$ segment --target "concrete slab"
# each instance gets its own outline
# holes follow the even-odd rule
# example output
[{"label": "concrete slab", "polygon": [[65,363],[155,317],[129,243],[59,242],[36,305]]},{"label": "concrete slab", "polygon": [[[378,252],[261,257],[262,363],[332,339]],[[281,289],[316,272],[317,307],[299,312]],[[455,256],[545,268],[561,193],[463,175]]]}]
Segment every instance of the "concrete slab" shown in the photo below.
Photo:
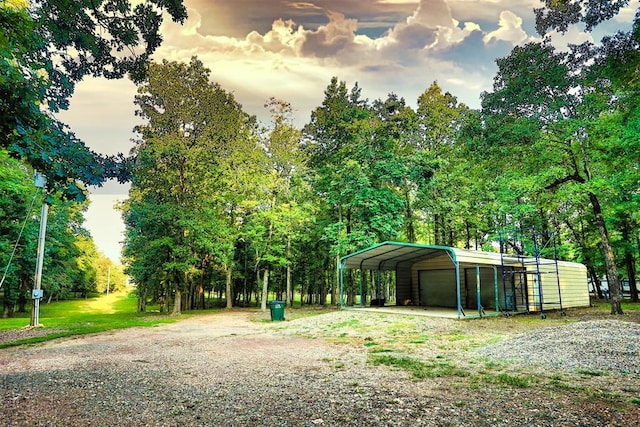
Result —
[{"label": "concrete slab", "polygon": [[[436,317],[458,319],[458,309],[441,307],[392,306],[374,307],[356,307],[347,308],[359,311],[384,313],[417,316]],[[486,310],[481,317],[476,310],[465,310],[464,315],[460,315],[460,319],[470,319],[483,317],[500,316],[504,314],[498,311]]]}]

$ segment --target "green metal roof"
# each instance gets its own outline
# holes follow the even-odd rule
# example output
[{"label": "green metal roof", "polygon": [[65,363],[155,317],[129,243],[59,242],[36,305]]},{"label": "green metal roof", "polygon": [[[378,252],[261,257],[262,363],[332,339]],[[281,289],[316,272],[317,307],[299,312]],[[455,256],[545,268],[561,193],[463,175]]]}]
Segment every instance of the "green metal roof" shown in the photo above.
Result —
[{"label": "green metal roof", "polygon": [[431,245],[427,245],[397,242],[384,242],[343,257],[340,260],[342,268],[349,269],[382,270],[395,270],[401,264],[409,265],[415,262],[446,254],[450,256],[455,263],[456,251],[450,247]]},{"label": "green metal roof", "polygon": [[508,265],[514,266],[522,263],[521,259],[506,254],[502,256],[496,252],[489,252],[455,248],[445,246],[429,245],[387,241],[345,256],[340,259],[342,269],[385,270],[394,270],[399,266],[408,266],[416,262],[444,255],[448,256],[454,264],[463,265],[489,265],[493,266]]}]

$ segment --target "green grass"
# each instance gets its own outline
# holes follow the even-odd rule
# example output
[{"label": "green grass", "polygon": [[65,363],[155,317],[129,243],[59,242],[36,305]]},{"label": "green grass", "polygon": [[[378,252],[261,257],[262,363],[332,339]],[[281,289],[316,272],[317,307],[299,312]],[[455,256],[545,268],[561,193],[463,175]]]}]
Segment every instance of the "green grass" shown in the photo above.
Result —
[{"label": "green grass", "polygon": [[622,302],[621,306],[623,311],[640,311],[640,303],[626,302]]},{"label": "green grass", "polygon": [[[110,330],[127,328],[139,326],[152,326],[164,323],[174,322],[177,318],[168,316],[159,316],[157,312],[137,313],[137,300],[134,292],[122,292],[85,299],[64,301],[40,305],[40,321],[44,335],[10,342],[0,343],[0,348],[42,342],[58,338],[102,332]],[[0,330],[19,329],[28,326],[30,322],[30,313],[23,313],[13,318],[7,319],[0,319]]]},{"label": "green grass", "polygon": [[510,375],[505,373],[501,373],[496,375],[488,375],[486,378],[488,382],[498,384],[504,384],[513,387],[520,388],[524,388],[529,387],[529,379],[523,377]]},{"label": "green grass", "polygon": [[369,360],[374,366],[383,365],[393,367],[404,370],[412,374],[412,376],[419,379],[428,378],[433,378],[449,376],[455,376],[464,377],[469,375],[469,373],[459,369],[444,361],[439,361],[434,363],[430,362],[426,362],[404,356],[382,355],[372,355]]}]

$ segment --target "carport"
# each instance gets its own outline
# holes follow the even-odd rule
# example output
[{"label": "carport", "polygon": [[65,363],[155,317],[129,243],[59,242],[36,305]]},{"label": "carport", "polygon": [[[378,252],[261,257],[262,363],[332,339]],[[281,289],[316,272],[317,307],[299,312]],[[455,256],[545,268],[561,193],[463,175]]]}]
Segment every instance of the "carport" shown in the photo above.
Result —
[{"label": "carport", "polygon": [[[362,290],[363,273],[367,270],[375,272],[394,271],[396,275],[396,305],[402,306],[404,301],[411,301],[412,306],[451,308],[457,310],[457,318],[468,317],[465,308],[473,307],[479,316],[483,315],[485,307],[491,306],[492,310],[499,307],[498,265],[500,267],[500,255],[497,253],[497,264],[477,255],[487,253],[460,250],[452,247],[394,242],[385,242],[346,256],[340,259],[340,306],[345,307],[344,288],[344,271],[350,269],[359,270],[361,279],[361,301],[365,300]],[[471,293],[474,297],[474,302],[468,301]],[[474,288],[472,292],[468,289],[471,284]]]},{"label": "carport", "polygon": [[589,305],[588,289],[586,285],[586,267],[582,264],[531,257],[513,256],[499,253],[467,250],[443,246],[393,242],[384,242],[340,258],[339,263],[340,291],[339,307],[346,307],[344,275],[346,270],[360,271],[360,307],[364,306],[365,297],[363,285],[365,271],[370,271],[379,276],[381,271],[395,271],[396,307],[404,306],[428,308],[435,307],[457,311],[457,318],[486,316],[492,313],[514,313],[538,311],[542,314],[544,308],[563,309],[563,305],[576,307]]}]

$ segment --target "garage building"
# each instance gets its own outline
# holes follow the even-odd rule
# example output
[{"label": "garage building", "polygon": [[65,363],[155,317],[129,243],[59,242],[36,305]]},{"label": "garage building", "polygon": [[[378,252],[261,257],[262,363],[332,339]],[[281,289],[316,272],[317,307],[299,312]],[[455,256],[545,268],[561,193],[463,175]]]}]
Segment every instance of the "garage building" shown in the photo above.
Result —
[{"label": "garage building", "polygon": [[[376,273],[387,271],[395,272],[395,295],[396,305],[449,308],[457,311],[458,318],[483,316],[492,313],[511,313],[538,312],[544,317],[545,310],[558,310],[564,315],[564,308],[590,306],[586,268],[583,264],[536,257],[529,257],[461,249],[451,247],[394,242],[384,242],[343,257],[339,260],[340,278],[340,305],[344,308],[344,274],[347,269],[360,271],[361,284],[366,270]],[[361,287],[361,302],[367,300]]]}]

